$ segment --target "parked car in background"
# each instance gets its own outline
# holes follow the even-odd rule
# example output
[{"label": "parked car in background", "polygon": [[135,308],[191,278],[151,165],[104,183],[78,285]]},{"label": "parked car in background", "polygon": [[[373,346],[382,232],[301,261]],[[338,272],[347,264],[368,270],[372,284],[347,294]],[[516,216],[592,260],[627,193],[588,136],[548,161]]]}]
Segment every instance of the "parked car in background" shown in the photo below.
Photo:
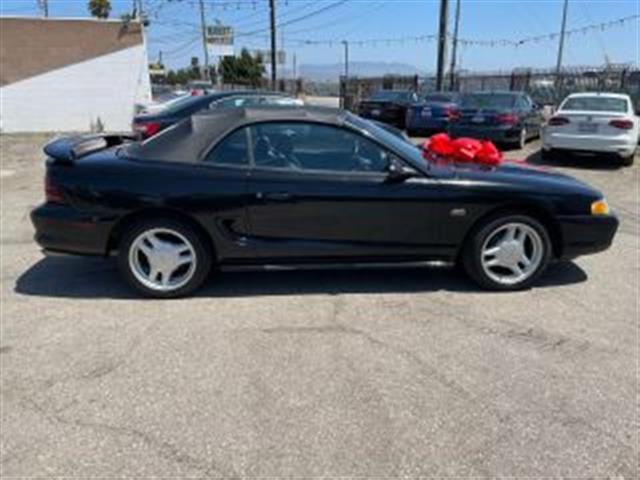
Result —
[{"label": "parked car in background", "polygon": [[527,94],[522,92],[501,91],[487,92],[486,91],[463,94],[460,100],[460,114],[450,123],[449,134],[454,137],[467,137],[490,140],[498,144],[520,148],[524,148],[525,144],[529,139],[536,138],[541,134],[543,119],[541,107],[533,102]]},{"label": "parked car in background", "polygon": [[157,98],[157,100],[143,107],[139,114],[150,114],[159,112],[168,108],[175,104],[180,103],[184,99],[192,97],[189,93],[175,94],[165,94]]},{"label": "parked car in background", "polygon": [[424,261],[459,262],[482,288],[511,291],[532,286],[553,259],[568,259],[609,248],[619,223],[599,191],[566,175],[510,163],[493,166],[424,160],[421,150],[375,124],[343,110],[314,107],[255,107],[205,110],[146,141],[128,143],[125,137],[115,135],[68,137],[55,140],[44,147],[47,158],[45,189],[46,201],[31,213],[36,241],[47,251],[101,256],[116,255],[124,280],[143,294],[156,297],[184,296],[202,285],[213,266],[341,264]]},{"label": "parked car in background", "polygon": [[215,92],[214,86],[211,82],[205,81],[194,80],[187,83],[187,88],[189,92],[191,96],[195,96],[204,95],[210,94]]},{"label": "parked car in background", "polygon": [[570,95],[563,101],[553,117],[549,119],[543,131],[542,156],[551,160],[559,151],[613,154],[621,160],[624,165],[631,165],[634,160],[640,134],[639,120],[629,95],[613,93],[576,93]]},{"label": "parked car in background", "polygon": [[406,113],[410,105],[418,100],[417,94],[409,90],[380,90],[372,95],[369,99],[362,101],[358,106],[357,112],[361,117],[371,119],[390,124],[402,129],[405,129]]},{"label": "parked car in background", "polygon": [[406,118],[406,128],[407,132],[410,136],[422,134],[428,134],[440,132],[448,130],[450,122],[458,117],[459,113],[459,109],[458,105],[460,94],[456,92],[436,92],[427,94],[421,101],[413,104],[408,108]]},{"label": "parked car in background", "polygon": [[143,139],[152,136],[183,119],[188,117],[201,110],[208,108],[219,108],[223,106],[234,106],[264,104],[298,105],[302,103],[300,100],[282,93],[274,92],[248,91],[229,91],[205,95],[193,96],[187,95],[166,104],[165,108],[161,108],[155,112],[139,114],[134,117],[132,127],[134,132]]}]

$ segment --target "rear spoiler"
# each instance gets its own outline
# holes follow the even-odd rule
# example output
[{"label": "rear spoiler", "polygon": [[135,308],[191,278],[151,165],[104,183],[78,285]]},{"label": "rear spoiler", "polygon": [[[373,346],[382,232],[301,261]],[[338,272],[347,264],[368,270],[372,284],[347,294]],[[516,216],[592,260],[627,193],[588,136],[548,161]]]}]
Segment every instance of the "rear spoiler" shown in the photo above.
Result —
[{"label": "rear spoiler", "polygon": [[102,134],[100,135],[81,135],[57,138],[46,144],[43,149],[46,155],[62,163],[71,163],[82,157],[114,146],[121,145],[127,142],[136,140],[136,136],[129,134]]}]

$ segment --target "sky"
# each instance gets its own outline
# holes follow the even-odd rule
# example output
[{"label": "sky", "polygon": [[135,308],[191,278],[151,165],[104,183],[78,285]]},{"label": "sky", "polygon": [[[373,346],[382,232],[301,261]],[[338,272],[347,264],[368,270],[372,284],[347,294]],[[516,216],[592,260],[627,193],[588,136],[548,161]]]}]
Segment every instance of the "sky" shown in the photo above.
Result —
[{"label": "sky", "polygon": [[[278,34],[279,49],[284,45],[289,69],[295,52],[297,64],[335,64],[343,61],[342,39],[350,41],[350,58],[352,62],[368,61],[397,62],[411,65],[426,73],[432,73],[436,67],[436,45],[434,41],[405,39],[409,37],[436,35],[438,28],[439,0],[276,0],[278,23],[282,24]],[[526,37],[560,32],[563,0],[461,0],[460,38],[479,40],[507,39],[516,41]],[[200,17],[198,0],[142,0],[151,24],[146,31],[150,61],[155,61],[162,50],[164,64],[171,68],[188,66],[192,56],[204,57],[199,27]],[[622,26],[567,36],[563,61],[565,65],[602,65],[607,58],[610,62],[640,64],[640,20],[636,18]],[[464,69],[478,71],[507,70],[518,67],[546,68],[555,66],[558,46],[558,39],[527,43],[517,48],[512,46],[468,45],[458,47],[458,66]],[[218,22],[235,27],[237,52],[242,47],[267,49],[269,20],[268,0],[204,0],[207,24]],[[640,14],[640,0],[569,0],[567,30]],[[88,17],[86,0],[48,0],[50,17]],[[0,15],[40,15],[38,0],[0,0]],[[134,0],[112,0],[112,19],[131,12]],[[453,32],[455,0],[449,0],[449,30]],[[364,40],[402,38],[406,41],[382,41],[357,43]],[[305,45],[305,41],[331,41],[331,44]]]}]

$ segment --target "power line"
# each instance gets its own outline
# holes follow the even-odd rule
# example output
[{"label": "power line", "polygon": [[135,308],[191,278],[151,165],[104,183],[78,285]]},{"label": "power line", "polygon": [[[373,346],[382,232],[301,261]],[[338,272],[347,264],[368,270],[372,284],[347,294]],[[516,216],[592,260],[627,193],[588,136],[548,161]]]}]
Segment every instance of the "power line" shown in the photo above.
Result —
[{"label": "power line", "polygon": [[[319,15],[342,5],[348,1],[346,0],[338,0],[338,1],[309,13],[281,23],[277,25],[277,28],[281,28],[293,24],[298,23],[312,17]],[[237,33],[236,36],[250,36],[263,33],[270,30],[268,28],[261,29],[250,32]]]}]

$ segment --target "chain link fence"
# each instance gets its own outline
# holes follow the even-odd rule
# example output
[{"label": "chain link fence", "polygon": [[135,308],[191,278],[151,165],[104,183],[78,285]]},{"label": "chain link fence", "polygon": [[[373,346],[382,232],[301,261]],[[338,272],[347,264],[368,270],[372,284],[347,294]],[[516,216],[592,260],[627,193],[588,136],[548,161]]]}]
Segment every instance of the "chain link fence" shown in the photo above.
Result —
[{"label": "chain link fence", "polygon": [[[616,92],[628,93],[632,98],[636,109],[640,108],[640,69],[626,65],[611,65],[606,67],[579,67],[563,69],[558,76],[554,70],[517,69],[510,72],[462,72],[454,76],[453,81],[447,76],[445,84],[448,89],[463,92],[500,90],[525,91],[539,104],[555,107],[570,93],[587,91]],[[434,77],[388,75],[381,77],[370,77],[366,78],[354,77],[340,79],[340,91],[341,105],[348,109],[352,109],[362,100],[367,98],[376,91],[386,89],[408,89],[424,94],[435,90],[436,81]]]}]

